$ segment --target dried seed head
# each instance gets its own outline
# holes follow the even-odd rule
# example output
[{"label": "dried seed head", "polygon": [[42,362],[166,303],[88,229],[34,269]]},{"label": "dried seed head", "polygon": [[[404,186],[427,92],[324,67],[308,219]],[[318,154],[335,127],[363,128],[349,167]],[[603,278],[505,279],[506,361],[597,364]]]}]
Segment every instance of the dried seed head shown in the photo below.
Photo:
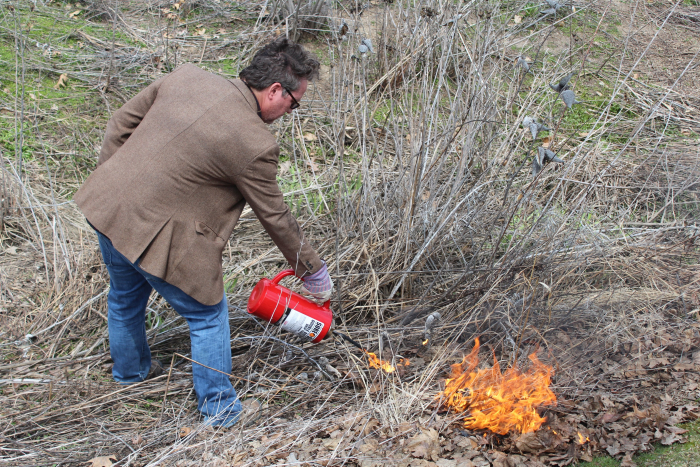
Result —
[{"label": "dried seed head", "polygon": [[427,318],[425,323],[425,327],[426,333],[430,333],[433,329],[438,323],[440,321],[441,317],[440,313],[436,312],[435,312],[430,315]]},{"label": "dried seed head", "polygon": [[530,70],[530,65],[522,56],[518,56],[516,64],[518,64],[516,65],[522,68],[527,72]]},{"label": "dried seed head", "polygon": [[569,89],[568,84],[573,75],[573,71],[560,79],[558,83],[554,85],[550,83],[550,88],[551,88],[557,92],[560,93],[565,90]]},{"label": "dried seed head", "polygon": [[577,100],[574,91],[567,89],[560,93],[560,95],[565,104],[568,109],[571,109],[573,105],[581,103],[581,102]]},{"label": "dried seed head", "polygon": [[384,331],[380,333],[379,346],[379,352],[380,354],[384,354],[386,352],[391,352],[391,342],[389,336],[387,332]]}]

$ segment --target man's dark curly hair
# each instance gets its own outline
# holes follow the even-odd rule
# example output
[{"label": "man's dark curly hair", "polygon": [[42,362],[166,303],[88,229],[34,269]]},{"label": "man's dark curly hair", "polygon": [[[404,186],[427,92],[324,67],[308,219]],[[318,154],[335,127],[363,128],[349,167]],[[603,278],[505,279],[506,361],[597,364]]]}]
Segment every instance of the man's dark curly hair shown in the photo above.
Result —
[{"label": "man's dark curly hair", "polygon": [[241,71],[240,78],[253,88],[257,90],[262,90],[275,83],[280,83],[284,89],[294,91],[298,89],[301,79],[311,80],[317,77],[320,64],[313,55],[304,49],[301,45],[291,42],[286,38],[280,38],[266,45],[255,54],[250,65]]}]

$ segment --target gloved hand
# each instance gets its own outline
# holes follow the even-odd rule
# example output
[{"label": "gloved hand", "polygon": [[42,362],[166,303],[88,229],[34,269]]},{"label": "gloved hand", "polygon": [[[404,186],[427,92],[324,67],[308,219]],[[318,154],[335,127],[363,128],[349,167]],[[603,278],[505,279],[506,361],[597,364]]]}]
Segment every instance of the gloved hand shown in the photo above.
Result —
[{"label": "gloved hand", "polygon": [[301,290],[302,295],[320,305],[321,305],[330,299],[332,294],[334,284],[328,273],[327,267],[325,262],[323,262],[323,266],[315,273],[301,278],[304,283]]}]

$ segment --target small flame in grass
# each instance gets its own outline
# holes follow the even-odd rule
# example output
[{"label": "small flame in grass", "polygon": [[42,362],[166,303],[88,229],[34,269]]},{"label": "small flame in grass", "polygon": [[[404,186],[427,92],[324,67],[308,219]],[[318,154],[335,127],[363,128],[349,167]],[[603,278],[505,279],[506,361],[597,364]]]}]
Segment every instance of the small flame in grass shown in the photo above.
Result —
[{"label": "small flame in grass", "polygon": [[589,437],[585,437],[579,432],[577,432],[577,433],[579,440],[578,440],[581,445],[585,444],[585,443],[590,441]]},{"label": "small flame in grass", "polygon": [[469,429],[487,429],[495,433],[504,435],[511,431],[525,433],[537,430],[546,419],[538,414],[536,408],[542,405],[556,405],[556,397],[549,388],[553,371],[552,367],[542,364],[533,352],[529,357],[532,363],[531,369],[523,373],[516,367],[511,368],[502,373],[499,365],[495,360],[492,368],[474,371],[478,363],[479,338],[477,338],[473,349],[460,363],[452,365],[451,378],[446,379],[445,390],[435,397],[443,399],[445,405],[457,412],[470,411],[470,416],[465,419],[464,426]]},{"label": "small flame in grass", "polygon": [[[388,362],[383,360],[379,359],[375,353],[369,352],[365,350],[369,360],[369,365],[371,368],[380,369],[388,373],[396,372],[396,368]],[[401,358],[396,365],[399,366],[406,366],[410,365],[410,360]]]},{"label": "small flame in grass", "polygon": [[427,344],[429,341],[429,339],[427,339],[423,341],[422,344],[423,346],[427,345]]}]

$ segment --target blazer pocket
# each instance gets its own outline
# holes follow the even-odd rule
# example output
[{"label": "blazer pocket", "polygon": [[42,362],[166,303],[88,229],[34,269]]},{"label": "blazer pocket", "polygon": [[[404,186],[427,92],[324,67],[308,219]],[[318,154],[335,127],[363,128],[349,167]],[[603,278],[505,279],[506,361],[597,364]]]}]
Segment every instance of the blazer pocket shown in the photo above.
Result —
[{"label": "blazer pocket", "polygon": [[204,223],[199,221],[195,221],[195,230],[197,234],[203,236],[207,239],[213,242],[217,242],[221,243],[225,242],[223,238],[218,235],[217,233]]}]

